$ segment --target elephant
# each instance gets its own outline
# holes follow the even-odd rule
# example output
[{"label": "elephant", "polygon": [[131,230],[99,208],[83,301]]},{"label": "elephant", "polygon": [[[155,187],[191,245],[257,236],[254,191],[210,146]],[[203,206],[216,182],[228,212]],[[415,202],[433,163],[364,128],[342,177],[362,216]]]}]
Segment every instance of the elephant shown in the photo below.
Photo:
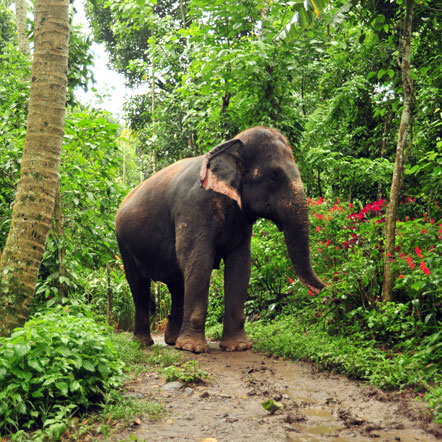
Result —
[{"label": "elephant", "polygon": [[133,297],[135,308],[134,335],[145,345],[153,345],[150,329],[150,312],[154,304],[150,292],[151,280],[165,282],[171,294],[171,307],[164,338],[166,343],[180,349],[199,353],[208,351],[205,331],[209,286],[212,271],[224,260],[224,299],[225,311],[220,349],[227,351],[240,351],[250,349],[253,344],[244,329],[244,307],[251,271],[251,246],[252,226],[258,218],[270,219],[282,231],[294,269],[300,280],[312,293],[319,293],[324,286],[315,273],[310,262],[308,207],[299,171],[287,138],[275,129],[259,126],[246,129],[230,140],[222,143],[205,155],[183,159],[159,171],[130,192],[123,201],[116,215],[116,235],[126,275]]}]

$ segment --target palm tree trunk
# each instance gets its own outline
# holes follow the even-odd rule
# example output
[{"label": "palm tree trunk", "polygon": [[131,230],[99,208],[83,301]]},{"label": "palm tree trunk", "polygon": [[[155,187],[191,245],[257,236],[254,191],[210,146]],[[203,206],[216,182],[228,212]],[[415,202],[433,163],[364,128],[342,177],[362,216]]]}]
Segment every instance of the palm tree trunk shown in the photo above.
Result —
[{"label": "palm tree trunk", "polygon": [[64,125],[67,77],[69,30],[69,0],[36,0],[34,45],[34,57],[32,67],[32,77],[26,136],[21,167],[21,174],[13,209],[11,226],[6,244],[0,262],[0,319],[0,335],[6,336],[16,327],[24,323],[28,315],[28,308],[34,293],[40,264],[45,248],[47,236],[51,226],[59,177],[59,168],[61,149],[64,133]]},{"label": "palm tree trunk", "polygon": [[403,173],[405,161],[405,148],[407,141],[407,137],[411,138],[410,124],[412,117],[415,101],[413,82],[411,76],[411,57],[410,52],[411,42],[412,16],[414,0],[407,0],[403,31],[399,45],[399,53],[402,78],[404,105],[400,123],[396,153],[395,164],[390,193],[389,203],[386,216],[385,233],[384,280],[382,297],[384,302],[391,301],[391,295],[394,284],[394,273],[391,268],[391,263],[394,258],[395,252],[395,232],[400,189],[402,182]]},{"label": "palm tree trunk", "polygon": [[18,46],[21,53],[25,55],[30,55],[30,45],[27,33],[26,19],[27,19],[27,0],[15,0],[16,16],[16,23],[18,42]]}]

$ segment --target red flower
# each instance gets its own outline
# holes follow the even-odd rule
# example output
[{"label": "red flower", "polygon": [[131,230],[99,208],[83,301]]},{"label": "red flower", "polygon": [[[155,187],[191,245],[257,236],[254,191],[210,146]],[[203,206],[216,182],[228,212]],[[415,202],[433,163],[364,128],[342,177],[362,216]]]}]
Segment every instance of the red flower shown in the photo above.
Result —
[{"label": "red flower", "polygon": [[321,253],[322,253],[322,249],[320,248],[318,248],[318,252]]},{"label": "red flower", "polygon": [[330,242],[329,238],[326,243],[326,247],[329,247],[330,243]]},{"label": "red flower", "polygon": [[398,279],[403,279],[405,277],[402,273],[401,275],[399,275]]},{"label": "red flower", "polygon": [[321,228],[318,226],[317,225],[316,230],[317,232],[321,232]]},{"label": "red flower", "polygon": [[415,265],[413,262],[412,258],[408,257],[407,258],[407,263],[412,270],[414,270],[416,266]]},{"label": "red flower", "polygon": [[308,293],[310,296],[314,296],[314,294],[310,289]]},{"label": "red flower", "polygon": [[423,226],[420,232],[422,234],[427,234],[428,232]]},{"label": "red flower", "polygon": [[421,250],[420,250],[418,246],[417,248],[416,246],[415,251],[418,256],[418,257],[422,259],[423,257]]},{"label": "red flower", "polygon": [[294,283],[294,281],[290,276],[288,279],[290,283]]},{"label": "red flower", "polygon": [[430,271],[427,267],[424,261],[423,260],[420,264],[419,268],[427,275],[430,275],[431,272]]}]

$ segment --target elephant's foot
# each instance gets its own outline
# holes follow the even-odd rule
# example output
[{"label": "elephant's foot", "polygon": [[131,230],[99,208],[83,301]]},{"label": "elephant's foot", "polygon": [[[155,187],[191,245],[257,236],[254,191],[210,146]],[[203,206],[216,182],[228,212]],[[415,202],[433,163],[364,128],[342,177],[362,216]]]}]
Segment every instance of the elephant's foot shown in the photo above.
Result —
[{"label": "elephant's foot", "polygon": [[143,346],[151,346],[155,343],[154,342],[150,334],[137,334],[139,333],[133,335]]},{"label": "elephant's foot", "polygon": [[209,348],[204,336],[197,335],[192,336],[186,335],[180,335],[177,339],[175,344],[176,348],[183,350],[190,351],[196,353],[209,353]]},{"label": "elephant's foot", "polygon": [[180,317],[180,319],[169,317],[167,324],[167,326],[164,337],[166,344],[170,345],[174,345],[176,342],[180,332],[182,323],[182,319]]},{"label": "elephant's foot", "polygon": [[250,338],[243,332],[236,335],[223,337],[220,343],[220,349],[226,351],[230,352],[237,351],[243,351],[248,350],[252,348],[253,344]]}]

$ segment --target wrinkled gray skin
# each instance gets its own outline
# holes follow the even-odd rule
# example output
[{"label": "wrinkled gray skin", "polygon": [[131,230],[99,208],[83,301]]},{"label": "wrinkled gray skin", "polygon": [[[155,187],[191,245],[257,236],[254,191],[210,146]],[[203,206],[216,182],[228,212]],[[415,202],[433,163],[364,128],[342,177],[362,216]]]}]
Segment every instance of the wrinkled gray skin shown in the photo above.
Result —
[{"label": "wrinkled gray skin", "polygon": [[263,127],[255,127],[242,132],[233,139],[216,147],[206,155],[182,160],[162,170],[135,188],[123,201],[116,218],[117,237],[127,277],[135,304],[135,335],[146,345],[152,345],[149,323],[149,311],[153,305],[150,293],[150,280],[164,281],[171,293],[172,305],[165,337],[167,343],[181,349],[196,352],[205,352],[208,348],[205,336],[205,321],[207,309],[209,284],[212,269],[219,267],[220,259],[224,259],[225,311],[223,334],[220,347],[227,351],[248,350],[253,344],[244,331],[244,308],[251,268],[250,243],[253,223],[260,217],[274,221],[283,233],[294,268],[301,281],[314,293],[319,293],[323,286],[311,267],[309,252],[309,226],[307,204],[299,172],[294,162],[292,151],[286,138],[275,130]]}]

